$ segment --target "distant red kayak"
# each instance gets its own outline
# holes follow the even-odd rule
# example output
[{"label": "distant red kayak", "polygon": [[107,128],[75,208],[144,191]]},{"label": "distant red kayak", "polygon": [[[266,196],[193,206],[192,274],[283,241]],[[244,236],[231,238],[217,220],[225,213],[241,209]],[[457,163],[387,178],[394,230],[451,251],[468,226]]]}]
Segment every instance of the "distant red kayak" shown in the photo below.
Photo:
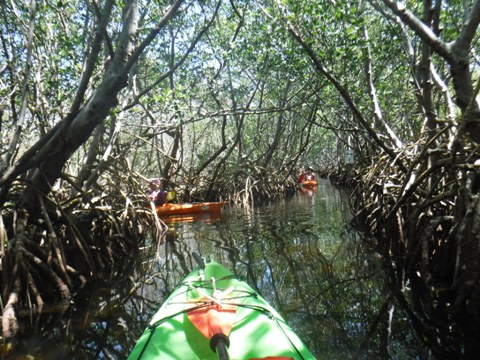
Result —
[{"label": "distant red kayak", "polygon": [[305,187],[314,187],[318,186],[318,181],[316,180],[305,180],[301,182],[301,185]]},{"label": "distant red kayak", "polygon": [[201,203],[194,203],[174,204],[168,203],[161,206],[156,206],[156,211],[158,216],[162,216],[179,215],[200,213],[217,212],[221,211],[222,207],[228,204],[227,202],[205,202]]}]

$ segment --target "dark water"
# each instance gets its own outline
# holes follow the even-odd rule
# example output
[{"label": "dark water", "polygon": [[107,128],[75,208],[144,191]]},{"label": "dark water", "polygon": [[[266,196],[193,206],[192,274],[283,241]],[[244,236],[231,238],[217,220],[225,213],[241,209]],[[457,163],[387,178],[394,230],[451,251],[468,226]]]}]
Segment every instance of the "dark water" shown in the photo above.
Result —
[{"label": "dark water", "polygon": [[379,359],[383,358],[404,359],[423,358],[407,322],[391,307],[387,306],[383,275],[378,259],[363,243],[357,234],[348,226],[351,215],[348,208],[348,195],[323,180],[316,191],[298,192],[293,198],[267,206],[258,207],[249,211],[238,208],[227,208],[220,217],[190,218],[170,222],[165,244],[158,248],[146,249],[141,267],[126,276],[125,281],[114,284],[103,292],[102,287],[94,289],[96,300],[78,305],[63,316],[63,328],[42,329],[49,335],[35,336],[25,341],[23,347],[32,349],[32,359],[125,359],[151,317],[171,291],[194,266],[191,252],[198,252],[219,262],[247,281],[263,295],[286,319],[318,359]]},{"label": "dark water", "polygon": [[[367,359],[388,358],[406,359],[415,358],[418,354],[407,324],[398,316],[392,319],[393,308],[382,308],[386,300],[382,270],[375,255],[362,245],[362,241],[349,225],[351,216],[348,206],[348,195],[330,185],[328,181],[321,181],[316,191],[298,192],[293,198],[267,206],[258,207],[249,211],[238,208],[227,208],[219,218],[187,219],[192,222],[170,222],[166,244],[159,249],[148,276],[149,285],[142,285],[142,301],[136,303],[134,310],[143,313],[142,320],[147,321],[171,290],[191,269],[194,264],[191,254],[197,252],[214,259],[239,275],[255,288],[282,314],[318,359],[334,359],[363,358]],[[137,329],[139,336],[143,329]],[[131,348],[132,342],[124,350]]]}]

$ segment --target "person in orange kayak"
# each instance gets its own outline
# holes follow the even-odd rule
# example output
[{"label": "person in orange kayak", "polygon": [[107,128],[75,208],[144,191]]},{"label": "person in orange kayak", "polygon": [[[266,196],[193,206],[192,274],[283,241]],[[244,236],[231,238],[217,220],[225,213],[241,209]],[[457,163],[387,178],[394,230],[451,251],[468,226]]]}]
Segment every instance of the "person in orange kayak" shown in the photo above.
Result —
[{"label": "person in orange kayak", "polygon": [[297,180],[297,183],[301,183],[304,181],[311,181],[315,180],[315,175],[312,167],[306,167],[304,171],[302,173]]},{"label": "person in orange kayak", "polygon": [[148,194],[150,201],[154,203],[156,205],[154,206],[159,206],[164,205],[167,201],[167,192],[164,188],[164,187],[166,180],[162,178],[158,179],[152,179],[149,184],[149,189]]}]

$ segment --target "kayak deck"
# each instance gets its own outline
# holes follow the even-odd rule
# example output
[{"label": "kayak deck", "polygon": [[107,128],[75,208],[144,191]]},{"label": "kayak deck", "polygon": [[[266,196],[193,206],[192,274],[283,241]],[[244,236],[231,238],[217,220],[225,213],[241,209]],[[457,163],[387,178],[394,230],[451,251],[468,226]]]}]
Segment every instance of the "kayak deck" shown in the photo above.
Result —
[{"label": "kayak deck", "polygon": [[246,360],[267,358],[274,359],[315,359],[300,339],[277,312],[258,294],[246,283],[236,278],[234,274],[216,262],[208,262],[204,269],[195,268],[174,291],[151,320],[149,325],[137,343],[128,359],[160,359],[217,360],[218,356],[210,347],[209,331],[211,332],[211,325],[207,326],[207,332],[198,325],[198,321],[206,320],[213,313],[219,312],[221,320],[230,328],[228,336],[230,344],[228,350],[230,359]]}]

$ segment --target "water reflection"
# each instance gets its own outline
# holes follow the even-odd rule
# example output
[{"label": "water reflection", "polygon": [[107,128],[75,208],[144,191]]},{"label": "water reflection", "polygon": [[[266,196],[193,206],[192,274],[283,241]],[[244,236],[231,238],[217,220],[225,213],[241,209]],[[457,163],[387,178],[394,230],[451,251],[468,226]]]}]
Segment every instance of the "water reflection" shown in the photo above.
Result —
[{"label": "water reflection", "polygon": [[244,279],[284,315],[286,319],[319,359],[368,358],[388,358],[391,354],[404,359],[412,348],[406,335],[407,324],[397,323],[393,332],[388,315],[390,310],[378,263],[369,250],[364,248],[348,225],[350,218],[346,195],[322,180],[316,189],[299,192],[291,199],[249,211],[229,207],[217,221],[178,222],[170,224],[170,229],[165,246],[158,253],[155,271],[158,276],[155,283],[143,287],[143,295],[146,304],[153,305],[144,308],[143,318],[149,318],[164,298],[192,267],[194,262],[190,254],[195,251],[215,259]]},{"label": "water reflection", "polygon": [[228,207],[220,218],[189,219],[185,221],[171,221],[165,244],[158,249],[147,249],[141,267],[111,289],[102,293],[102,286],[92,289],[97,300],[77,305],[65,321],[68,325],[50,332],[57,334],[54,345],[35,351],[36,358],[55,359],[125,359],[151,317],[171,291],[191,269],[194,263],[191,253],[195,251],[215,259],[244,279],[270,302],[286,319],[318,359],[343,359],[347,358],[370,359],[394,358],[399,359],[422,358],[406,321],[398,317],[392,320],[390,315],[393,310],[390,304],[377,260],[348,226],[350,218],[346,195],[325,182],[320,181],[318,189],[299,192],[292,198],[272,205],[258,207],[250,211]]}]

